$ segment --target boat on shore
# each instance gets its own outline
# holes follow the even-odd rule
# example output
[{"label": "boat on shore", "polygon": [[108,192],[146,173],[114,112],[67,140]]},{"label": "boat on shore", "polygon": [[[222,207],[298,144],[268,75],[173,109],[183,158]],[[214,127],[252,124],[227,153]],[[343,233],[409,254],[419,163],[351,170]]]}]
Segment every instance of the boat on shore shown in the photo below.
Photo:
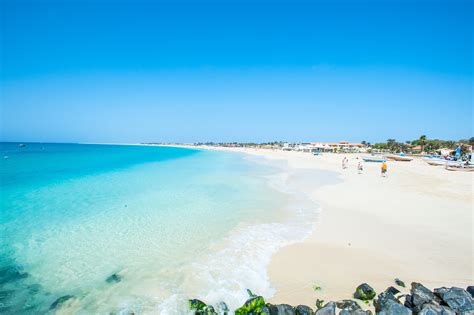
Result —
[{"label": "boat on shore", "polygon": [[376,162],[381,163],[386,162],[386,159],[383,157],[377,157],[373,156],[375,157],[362,157],[363,161],[366,162]]},{"label": "boat on shore", "polygon": [[450,165],[452,166],[446,166],[446,170],[451,171],[471,172],[473,172],[474,170],[474,165],[464,165],[456,166]]},{"label": "boat on shore", "polygon": [[404,155],[404,154],[390,154],[386,156],[387,159],[392,160],[399,161],[403,161],[408,162],[413,160],[413,157],[409,157]]}]

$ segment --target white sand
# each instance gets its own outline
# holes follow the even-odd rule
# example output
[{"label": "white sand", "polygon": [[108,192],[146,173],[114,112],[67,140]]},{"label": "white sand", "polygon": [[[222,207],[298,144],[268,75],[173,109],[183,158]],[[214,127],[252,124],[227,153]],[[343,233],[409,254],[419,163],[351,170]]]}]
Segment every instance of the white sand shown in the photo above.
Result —
[{"label": "white sand", "polygon": [[[350,298],[357,285],[366,281],[378,291],[392,284],[396,276],[406,282],[408,288],[411,281],[421,282],[431,288],[442,286],[465,286],[474,284],[473,261],[473,173],[449,172],[440,167],[429,166],[419,158],[409,162],[388,161],[388,178],[381,177],[379,163],[364,163],[364,173],[359,175],[356,168],[360,154],[327,154],[317,157],[307,153],[248,149],[226,149],[287,161],[290,168],[332,170],[342,179],[338,184],[324,186],[318,189],[309,183],[307,188],[313,199],[323,207],[313,234],[302,243],[287,246],[275,254],[269,267],[269,276],[278,293],[270,300],[275,303],[304,304],[314,306],[316,298],[327,300]],[[343,171],[340,163],[345,155],[349,158],[349,167]],[[321,286],[323,290],[313,291],[315,285]]]}]

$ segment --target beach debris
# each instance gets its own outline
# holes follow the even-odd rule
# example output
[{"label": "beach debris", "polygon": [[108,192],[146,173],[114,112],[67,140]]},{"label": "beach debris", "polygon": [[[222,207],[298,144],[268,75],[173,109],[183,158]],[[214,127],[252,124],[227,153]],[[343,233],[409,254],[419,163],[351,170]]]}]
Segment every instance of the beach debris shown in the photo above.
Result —
[{"label": "beach debris", "polygon": [[295,309],[295,311],[296,315],[314,315],[314,311],[308,306],[304,305],[298,305]]},{"label": "beach debris", "polygon": [[51,305],[49,309],[52,310],[56,309],[62,306],[66,302],[69,300],[74,298],[74,296],[72,295],[64,295],[55,300]]},{"label": "beach debris", "polygon": [[318,285],[314,285],[313,288],[314,291],[318,291],[322,290],[322,287]]},{"label": "beach debris", "polygon": [[395,284],[401,287],[406,287],[405,283],[401,280],[399,278],[395,278],[394,280]]},{"label": "beach debris", "polygon": [[[316,311],[316,315],[335,315],[336,307],[336,303],[334,302],[329,302],[324,305],[324,306],[320,308]],[[317,301],[321,301],[322,303],[322,299]],[[317,303],[318,305],[318,302]]]},{"label": "beach debris", "polygon": [[119,275],[115,273],[114,273],[105,280],[108,283],[117,283],[121,281],[122,279],[123,278]]},{"label": "beach debris", "polygon": [[366,283],[363,283],[357,287],[355,292],[353,295],[353,297],[360,300],[367,301],[372,300],[376,295],[376,293],[372,287]]},{"label": "beach debris", "polygon": [[472,296],[474,299],[474,286],[468,286],[466,289],[467,292],[471,294],[471,298]]}]

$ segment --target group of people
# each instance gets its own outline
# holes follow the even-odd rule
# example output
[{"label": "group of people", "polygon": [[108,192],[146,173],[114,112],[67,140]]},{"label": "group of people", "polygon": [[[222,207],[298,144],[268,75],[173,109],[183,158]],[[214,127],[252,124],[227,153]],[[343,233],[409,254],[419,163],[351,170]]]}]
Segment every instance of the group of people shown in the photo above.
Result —
[{"label": "group of people", "polygon": [[[385,160],[382,164],[381,169],[381,173],[382,177],[386,177],[388,168],[386,161]],[[358,174],[362,174],[363,170],[363,165],[362,161],[359,160],[357,167],[358,173]],[[342,168],[345,169],[348,167],[348,163],[349,161],[347,157],[344,157],[342,161]],[[359,159],[358,157],[357,159]]]}]

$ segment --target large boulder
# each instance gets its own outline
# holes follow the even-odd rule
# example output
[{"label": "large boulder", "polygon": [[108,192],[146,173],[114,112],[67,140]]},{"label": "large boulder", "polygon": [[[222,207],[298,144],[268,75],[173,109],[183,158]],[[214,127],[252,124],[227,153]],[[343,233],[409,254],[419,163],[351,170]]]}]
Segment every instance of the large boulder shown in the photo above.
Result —
[{"label": "large boulder", "polygon": [[353,310],[344,309],[340,311],[339,315],[372,315],[372,312],[369,310],[363,310],[361,309]]},{"label": "large boulder", "polygon": [[445,303],[452,309],[456,311],[461,313],[470,312],[474,312],[474,301],[472,296],[465,290],[461,288],[453,287],[443,292],[441,296],[444,303]]},{"label": "large boulder", "polygon": [[362,308],[358,305],[358,303],[352,300],[341,300],[336,302],[336,306],[341,310],[354,311]]},{"label": "large boulder", "polygon": [[314,315],[314,311],[308,306],[304,305],[298,305],[295,309],[295,311],[296,315]]},{"label": "large boulder", "polygon": [[259,313],[261,312],[263,307],[265,307],[265,302],[263,297],[259,296],[254,296],[247,300],[243,306],[239,308],[235,311],[235,315],[246,315],[250,313]]},{"label": "large boulder", "polygon": [[318,315],[335,315],[336,305],[336,303],[334,302],[329,302],[326,304],[321,308],[317,310],[315,314]]},{"label": "large boulder", "polygon": [[456,313],[452,310],[444,306],[433,305],[431,304],[426,304],[423,308],[418,314],[419,315],[456,315]]},{"label": "large boulder", "polygon": [[376,312],[377,315],[411,315],[412,311],[408,308],[394,300],[389,299],[384,302]]},{"label": "large boulder", "polygon": [[376,312],[379,312],[385,309],[387,309],[388,305],[392,302],[399,303],[397,299],[393,293],[391,293],[395,291],[390,290],[390,288],[385,291],[379,294],[377,298],[377,299],[374,300],[374,304]]},{"label": "large boulder", "polygon": [[372,287],[366,283],[363,283],[357,287],[355,292],[353,295],[354,298],[366,301],[372,300],[376,295],[376,293]]},{"label": "large boulder", "polygon": [[405,301],[405,306],[411,309],[416,313],[420,312],[423,308],[427,304],[440,305],[441,299],[432,292],[426,287],[419,283],[413,282],[411,285],[410,295],[407,295]]},{"label": "large boulder", "polygon": [[468,286],[466,289],[467,292],[471,294],[470,295],[474,298],[474,286]]},{"label": "large boulder", "polygon": [[277,305],[267,304],[267,306],[269,310],[271,315],[295,315],[296,313],[296,309],[291,306],[287,304],[281,304]]}]

